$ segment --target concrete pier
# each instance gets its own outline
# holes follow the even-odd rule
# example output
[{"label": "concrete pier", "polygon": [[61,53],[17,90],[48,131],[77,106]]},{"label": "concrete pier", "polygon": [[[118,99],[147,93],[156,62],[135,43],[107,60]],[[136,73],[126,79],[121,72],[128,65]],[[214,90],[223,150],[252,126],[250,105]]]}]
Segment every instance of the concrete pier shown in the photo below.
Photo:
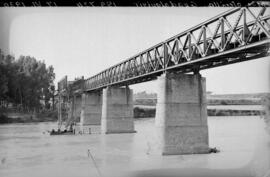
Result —
[{"label": "concrete pier", "polygon": [[159,88],[156,111],[156,117],[155,121],[161,145],[161,154],[166,155],[208,153],[208,134],[206,93],[206,89],[205,78],[202,78],[200,74],[191,75],[183,74],[166,73],[158,78]]},{"label": "concrete pier", "polygon": [[101,93],[97,91],[98,92],[93,92],[83,93],[82,96],[82,106],[81,121],[80,121],[82,125],[99,125],[101,124],[102,100]]},{"label": "concrete pier", "polygon": [[123,88],[115,87],[108,87],[104,89],[103,88],[102,106],[102,110],[101,129],[102,133],[108,134],[113,133],[133,133],[137,131],[134,131],[133,104],[133,91],[127,87],[121,87]]}]

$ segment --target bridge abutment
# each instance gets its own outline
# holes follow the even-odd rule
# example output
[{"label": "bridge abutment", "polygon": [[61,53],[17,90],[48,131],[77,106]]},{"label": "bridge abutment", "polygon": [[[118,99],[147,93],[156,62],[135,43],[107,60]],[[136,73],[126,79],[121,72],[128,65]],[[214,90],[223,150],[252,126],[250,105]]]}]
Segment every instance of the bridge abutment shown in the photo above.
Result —
[{"label": "bridge abutment", "polygon": [[155,121],[161,144],[161,150],[163,155],[192,154],[203,153],[207,153],[209,149],[208,146],[208,133],[206,91],[206,80],[199,74],[192,75],[182,74],[166,73],[158,78],[159,86],[158,98],[157,100],[156,117]]},{"label": "bridge abutment", "polygon": [[84,125],[99,125],[101,124],[102,100],[101,93],[99,92],[88,92],[82,94],[82,105],[81,124]]},{"label": "bridge abutment", "polygon": [[133,91],[127,87],[108,87],[104,89],[103,88],[102,106],[102,110],[101,129],[102,133],[110,134],[111,133],[132,133],[137,132],[134,130],[133,105]]}]

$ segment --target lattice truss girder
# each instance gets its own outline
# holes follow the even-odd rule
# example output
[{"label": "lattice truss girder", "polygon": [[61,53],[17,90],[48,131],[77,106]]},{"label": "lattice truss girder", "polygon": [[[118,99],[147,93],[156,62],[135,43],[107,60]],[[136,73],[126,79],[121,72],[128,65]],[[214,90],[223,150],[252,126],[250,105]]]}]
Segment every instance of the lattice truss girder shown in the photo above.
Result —
[{"label": "lattice truss girder", "polygon": [[[132,57],[127,60],[104,71],[86,80],[85,85],[85,90],[91,90],[101,88],[105,86],[119,83],[146,75],[150,75],[159,71],[164,71],[173,67],[175,68],[178,66],[201,59],[225,53],[244,46],[248,46],[257,43],[261,41],[270,39],[270,17],[269,8],[265,7],[255,8],[242,7],[233,9],[217,16],[188,30],[181,33],[163,42]],[[214,62],[209,64],[214,64]]]}]

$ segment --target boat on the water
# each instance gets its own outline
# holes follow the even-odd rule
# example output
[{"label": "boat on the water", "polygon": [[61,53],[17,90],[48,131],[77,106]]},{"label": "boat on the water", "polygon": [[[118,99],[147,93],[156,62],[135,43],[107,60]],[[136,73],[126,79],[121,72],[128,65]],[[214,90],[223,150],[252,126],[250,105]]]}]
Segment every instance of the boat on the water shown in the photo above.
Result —
[{"label": "boat on the water", "polygon": [[68,130],[60,131],[56,131],[52,130],[51,132],[50,130],[50,135],[72,135],[75,133],[72,131],[66,131]]}]

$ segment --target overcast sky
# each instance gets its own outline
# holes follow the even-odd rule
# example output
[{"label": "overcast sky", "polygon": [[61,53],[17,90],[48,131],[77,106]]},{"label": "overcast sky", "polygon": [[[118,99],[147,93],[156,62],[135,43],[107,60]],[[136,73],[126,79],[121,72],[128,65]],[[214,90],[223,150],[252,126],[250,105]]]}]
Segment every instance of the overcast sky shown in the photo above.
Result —
[{"label": "overcast sky", "polygon": [[[207,7],[193,8],[189,7],[175,8],[77,8],[0,8],[0,48],[18,57],[21,55],[30,55],[40,60],[44,60],[46,64],[55,66],[56,80],[57,81],[67,74],[70,81],[76,77],[81,76],[89,77],[112,65],[122,61],[135,54],[156,44],[214,16],[229,9],[226,8],[215,8]],[[229,93],[242,93],[269,92],[270,88],[270,59],[265,57],[260,59],[232,65],[201,71],[202,75],[207,79],[207,90],[218,94]],[[145,90],[149,92],[155,92],[157,85],[155,81],[131,86],[136,92]]]}]

